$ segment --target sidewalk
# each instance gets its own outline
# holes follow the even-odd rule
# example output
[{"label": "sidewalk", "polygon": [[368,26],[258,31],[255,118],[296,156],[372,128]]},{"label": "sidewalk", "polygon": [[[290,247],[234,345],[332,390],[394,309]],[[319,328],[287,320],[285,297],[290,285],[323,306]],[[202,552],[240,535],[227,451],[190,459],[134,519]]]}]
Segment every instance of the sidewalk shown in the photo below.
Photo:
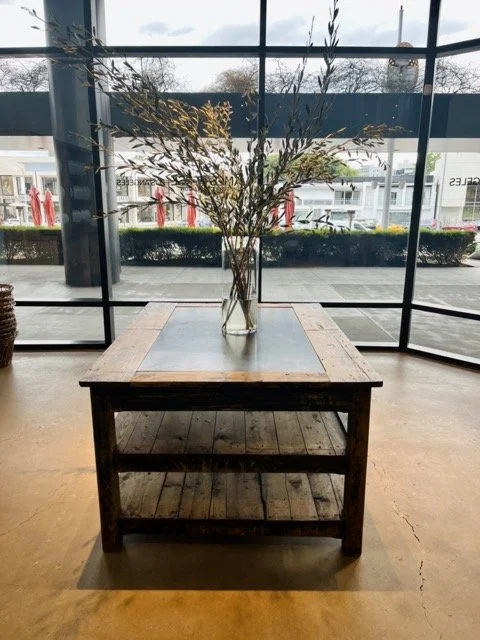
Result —
[{"label": "sidewalk", "polygon": [[[401,268],[349,268],[320,267],[316,268],[267,268],[263,270],[262,292],[264,301],[328,301],[371,300],[398,301],[402,299],[405,270]],[[222,270],[217,268],[175,267],[122,267],[121,283],[113,286],[114,299],[168,299],[177,300],[200,299],[218,300],[221,296]],[[18,307],[19,338],[43,340],[52,339],[103,339],[101,308]],[[470,261],[474,265],[456,268],[418,268],[416,274],[416,301],[434,304],[480,310],[480,261]],[[420,345],[480,358],[480,322],[414,311],[412,330],[412,341]],[[58,299],[79,298],[101,298],[100,287],[82,288],[67,287],[64,282],[64,269],[60,266],[0,265],[0,281],[14,284],[16,298]],[[399,309],[330,309],[330,313],[353,341],[394,342],[398,340],[401,313]],[[136,307],[115,309],[117,333],[125,327],[132,315],[141,309]]]}]

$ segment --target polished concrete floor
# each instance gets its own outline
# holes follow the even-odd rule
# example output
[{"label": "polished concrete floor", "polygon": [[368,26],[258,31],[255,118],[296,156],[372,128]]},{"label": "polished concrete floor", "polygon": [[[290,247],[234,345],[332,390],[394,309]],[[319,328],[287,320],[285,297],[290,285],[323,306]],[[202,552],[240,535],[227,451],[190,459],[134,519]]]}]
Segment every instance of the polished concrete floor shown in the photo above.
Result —
[{"label": "polished concrete floor", "polygon": [[103,556],[99,542],[99,524],[88,392],[76,383],[96,357],[97,353],[17,353],[12,367],[0,371],[0,639],[4,640],[38,639],[127,640],[146,639],[331,640],[477,640],[480,636],[480,406],[478,373],[414,357],[395,354],[368,354],[368,358],[385,379],[384,389],[374,390],[363,555],[357,559],[343,558],[337,540],[267,540],[261,543],[231,543],[129,538],[121,555]]}]

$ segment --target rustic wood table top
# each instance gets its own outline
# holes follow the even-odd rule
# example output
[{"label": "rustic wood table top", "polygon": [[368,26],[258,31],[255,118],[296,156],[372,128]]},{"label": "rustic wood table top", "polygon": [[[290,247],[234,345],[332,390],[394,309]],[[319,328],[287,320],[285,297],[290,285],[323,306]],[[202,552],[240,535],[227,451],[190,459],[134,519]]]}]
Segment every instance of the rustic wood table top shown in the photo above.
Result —
[{"label": "rustic wood table top", "polygon": [[316,386],[336,386],[375,387],[383,385],[381,379],[319,304],[259,305],[259,331],[253,336],[223,336],[220,329],[220,306],[213,304],[150,303],[95,363],[79,383],[85,387],[120,386],[124,388],[159,387],[166,385],[207,385],[211,383],[272,383],[280,387],[294,383],[310,383]]}]

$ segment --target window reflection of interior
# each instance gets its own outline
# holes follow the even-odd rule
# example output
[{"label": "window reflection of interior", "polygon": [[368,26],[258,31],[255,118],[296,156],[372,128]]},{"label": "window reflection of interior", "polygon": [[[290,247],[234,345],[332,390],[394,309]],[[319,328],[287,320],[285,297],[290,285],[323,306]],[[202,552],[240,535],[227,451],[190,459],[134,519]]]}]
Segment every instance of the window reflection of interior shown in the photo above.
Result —
[{"label": "window reflection of interior", "polygon": [[141,197],[147,197],[147,198],[151,196],[151,189],[152,189],[150,184],[146,184],[142,182],[139,182],[138,187],[138,196]]},{"label": "window reflection of interior", "polygon": [[358,190],[354,191],[349,191],[337,190],[335,191],[334,202],[336,204],[360,204],[360,193]]},{"label": "window reflection of interior", "polygon": [[58,195],[57,180],[56,178],[52,177],[42,177],[43,192],[45,192],[47,188],[51,191],[52,195]]},{"label": "window reflection of interior", "polygon": [[13,178],[10,176],[0,176],[0,195],[5,195],[12,196],[14,195]]},{"label": "window reflection of interior", "polygon": [[466,191],[465,204],[463,210],[462,219],[467,221],[474,220],[480,217],[480,185],[468,185]]},{"label": "window reflection of interior", "polygon": [[117,180],[116,185],[116,195],[122,197],[128,197],[128,185],[124,184],[124,181]]}]

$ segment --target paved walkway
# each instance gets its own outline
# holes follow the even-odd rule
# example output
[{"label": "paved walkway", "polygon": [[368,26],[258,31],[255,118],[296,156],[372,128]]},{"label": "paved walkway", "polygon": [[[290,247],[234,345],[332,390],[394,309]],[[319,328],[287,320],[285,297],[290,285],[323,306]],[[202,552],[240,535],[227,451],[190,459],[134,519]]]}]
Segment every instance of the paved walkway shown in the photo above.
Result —
[{"label": "paved walkway", "polygon": [[[319,301],[378,300],[397,301],[402,299],[405,270],[401,268],[345,268],[320,267],[312,268],[263,269],[263,299],[271,301]],[[114,299],[208,299],[217,300],[221,295],[222,270],[217,268],[175,267],[123,267],[120,283],[114,286]],[[20,339],[103,339],[102,310],[94,308],[77,308],[17,307]],[[468,266],[456,268],[418,268],[416,278],[416,301],[449,306],[480,310],[480,261],[471,261]],[[411,341],[421,345],[480,358],[480,323],[421,312],[414,312]],[[100,288],[75,288],[65,286],[63,266],[48,266],[0,265],[0,282],[11,282],[15,287],[15,295],[19,298],[61,299],[74,298],[100,298]],[[394,342],[399,339],[400,309],[331,309],[330,313],[351,339],[358,342]],[[122,330],[140,308],[119,308],[115,310],[117,332]]]}]

